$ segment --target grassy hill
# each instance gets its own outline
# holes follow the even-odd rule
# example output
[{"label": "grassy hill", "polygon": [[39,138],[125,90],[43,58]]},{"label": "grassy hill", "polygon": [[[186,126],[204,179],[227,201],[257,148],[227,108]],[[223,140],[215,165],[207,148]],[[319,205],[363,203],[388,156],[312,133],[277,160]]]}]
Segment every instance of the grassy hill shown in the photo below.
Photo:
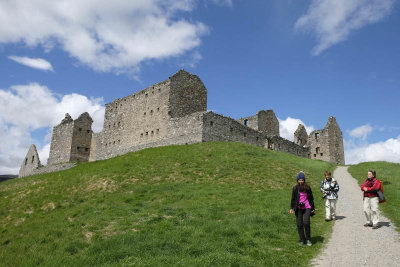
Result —
[{"label": "grassy hill", "polygon": [[[7,266],[59,265],[72,266],[121,266],[128,265],[151,266],[203,266],[218,265],[241,266],[305,266],[320,250],[330,233],[332,224],[324,222],[324,210],[318,189],[325,170],[333,170],[336,165],[325,162],[299,158],[291,155],[242,144],[217,142],[180,146],[173,146],[148,149],[107,160],[81,164],[71,170],[5,181],[0,184],[0,265]],[[316,201],[317,215],[312,218],[313,247],[299,247],[294,215],[289,214],[291,189],[296,182],[295,178],[299,170],[304,171],[313,190]]]},{"label": "grassy hill", "polygon": [[397,231],[400,231],[400,211],[400,195],[399,191],[400,185],[400,164],[385,162],[367,162],[356,165],[350,166],[349,171],[353,177],[357,179],[360,186],[366,178],[369,169],[375,169],[377,174],[377,178],[383,182],[384,195],[387,200],[387,202],[380,204],[379,208],[388,218],[394,222],[397,227]]}]

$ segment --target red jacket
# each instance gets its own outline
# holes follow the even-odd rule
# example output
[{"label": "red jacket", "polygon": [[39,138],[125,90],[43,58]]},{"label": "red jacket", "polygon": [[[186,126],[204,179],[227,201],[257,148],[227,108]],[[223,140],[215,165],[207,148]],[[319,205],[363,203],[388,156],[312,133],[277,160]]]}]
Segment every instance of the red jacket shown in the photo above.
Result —
[{"label": "red jacket", "polygon": [[[364,193],[364,197],[378,197],[377,192],[380,189],[381,185],[378,179],[374,178],[370,180],[368,179],[366,179],[361,186],[361,189]],[[367,191],[364,191],[364,188],[367,188]]]}]

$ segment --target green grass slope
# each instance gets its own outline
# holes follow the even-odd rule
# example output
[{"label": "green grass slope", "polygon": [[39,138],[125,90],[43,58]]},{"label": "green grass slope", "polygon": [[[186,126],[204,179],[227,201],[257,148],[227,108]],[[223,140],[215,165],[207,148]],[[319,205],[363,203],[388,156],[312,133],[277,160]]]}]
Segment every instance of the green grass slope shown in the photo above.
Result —
[{"label": "green grass slope", "polygon": [[[217,142],[149,149],[102,161],[81,164],[70,170],[6,181],[0,184],[0,266],[123,266],[127,265],[148,266],[208,266],[212,265],[233,266],[307,266],[311,258],[317,255],[330,233],[332,224],[324,221],[324,210],[318,188],[325,170],[333,170],[336,165],[325,162],[311,160],[238,143],[221,143]],[[304,171],[313,190],[318,214],[312,218],[312,240],[315,244],[311,247],[299,247],[294,215],[289,214],[291,189],[296,182],[295,178],[299,170]]]},{"label": "green grass slope", "polygon": [[[375,169],[377,174],[377,178],[383,182],[384,195],[387,200],[386,202],[379,205],[380,210],[383,211],[384,215],[388,217],[391,221],[395,223],[397,231],[400,231],[400,174],[400,164],[385,162],[365,162],[357,165],[353,165],[349,167],[349,171],[353,177],[357,179],[360,186],[367,177],[367,173],[369,169]],[[360,190],[360,195],[362,194]]]}]

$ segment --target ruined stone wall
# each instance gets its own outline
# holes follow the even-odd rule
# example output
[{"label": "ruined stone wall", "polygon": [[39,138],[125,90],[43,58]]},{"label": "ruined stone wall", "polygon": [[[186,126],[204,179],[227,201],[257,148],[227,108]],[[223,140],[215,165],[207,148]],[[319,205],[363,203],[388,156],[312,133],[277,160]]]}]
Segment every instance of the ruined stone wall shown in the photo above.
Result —
[{"label": "ruined stone wall", "polygon": [[169,109],[168,114],[172,117],[170,118],[182,117],[190,114],[196,112],[206,111],[207,107],[207,91],[204,85],[198,76],[194,75],[180,69],[176,74],[169,78],[170,83]]},{"label": "ruined stone wall", "polygon": [[73,127],[74,123],[71,117],[67,114],[65,119],[58,125],[53,128],[52,138],[50,148],[49,159],[48,157],[47,165],[50,165],[60,163],[69,162],[70,160],[73,131]]},{"label": "ruined stone wall", "polygon": [[[38,174],[49,173],[65,170],[69,169],[76,166],[76,163],[62,163],[58,164],[45,166],[41,166],[35,169],[32,169],[31,172],[26,174],[25,176],[34,175]],[[18,176],[21,177],[23,176]]]},{"label": "ruined stone wall", "polygon": [[[177,143],[187,143],[185,135],[180,133],[190,130],[191,127],[178,126],[179,122],[173,119],[184,118],[193,113],[206,111],[207,99],[207,92],[204,85],[198,77],[181,70],[167,80],[149,87],[139,92],[121,99],[117,99],[106,105],[105,117],[103,130],[99,133],[94,134],[91,147],[90,161],[95,160],[108,158],[116,155],[120,155],[129,151],[136,151],[138,147],[146,147],[150,144],[157,146],[156,144],[171,143],[173,139]],[[196,138],[201,141],[201,136]],[[196,128],[194,123],[192,129]],[[182,140],[179,141],[178,134]]]},{"label": "ruined stone wall", "polygon": [[[106,153],[98,153],[93,157],[90,158],[90,161],[97,160],[106,159],[131,152],[141,150],[147,148],[171,145],[176,145],[196,143],[202,142],[203,127],[202,129],[203,122],[202,117],[204,112],[198,112],[179,118],[170,118],[165,121],[165,125],[166,129],[169,129],[163,138],[153,139],[146,143],[134,144],[130,146],[122,147],[111,152],[106,150]],[[94,133],[92,140],[92,148],[93,150],[93,145],[97,145],[96,140],[99,140],[98,134],[99,136],[103,133]]]},{"label": "ruined stone wall", "polygon": [[324,129],[320,130],[313,131],[309,136],[308,140],[308,144],[310,151],[310,159],[319,159],[324,161],[331,162],[338,164],[345,164],[344,154],[343,141],[342,133],[334,117],[330,117]]},{"label": "ruined stone wall", "polygon": [[111,155],[120,155],[121,152],[134,146],[157,142],[167,137],[169,133],[168,131],[167,122],[169,118],[168,112],[169,90],[169,80],[168,80],[149,87],[136,93],[121,99],[117,99],[106,105],[105,116],[103,130],[99,133],[93,134],[90,161],[107,158]]},{"label": "ruined stone wall", "polygon": [[310,133],[309,138],[308,136],[308,141],[310,153],[310,158],[313,159],[321,160],[326,161],[331,161],[330,155],[329,144],[329,134],[327,130],[323,129],[321,130],[316,130]]},{"label": "ruined stone wall", "polygon": [[258,127],[259,127],[258,120],[258,115],[254,115],[252,116],[247,117],[243,118],[240,118],[237,120],[240,124],[245,125],[248,127],[253,129],[257,131],[259,130]]},{"label": "ruined stone wall", "polygon": [[297,129],[294,133],[294,142],[299,145],[302,146],[306,146],[308,141],[308,136],[305,128],[304,125],[300,124],[299,125]]},{"label": "ruined stone wall", "polygon": [[18,177],[22,177],[30,175],[38,168],[42,166],[40,162],[40,161],[36,147],[33,143],[28,151],[28,152],[22,163],[20,168]]},{"label": "ruined stone wall", "polygon": [[265,145],[265,138],[263,134],[259,132],[240,123],[240,122],[228,117],[223,116],[212,112],[206,112],[203,117],[203,142],[220,141],[230,141],[237,142],[254,145],[262,147],[266,146]]},{"label": "ruined stone wall", "polygon": [[90,148],[91,144],[92,132],[91,126],[93,122],[89,114],[86,112],[79,116],[79,118],[74,121],[73,134],[72,138],[71,151],[70,162],[86,162],[89,160]]},{"label": "ruined stone wall", "polygon": [[262,132],[267,136],[280,136],[279,129],[279,122],[275,115],[275,113],[271,110],[262,111],[264,110],[258,112],[258,121],[259,127],[258,125],[258,130]]},{"label": "ruined stone wall", "polygon": [[268,137],[268,148],[277,151],[289,153],[297,156],[302,157],[308,158],[309,156],[309,152],[308,148],[303,147],[296,144],[295,143],[281,137],[278,136]]},{"label": "ruined stone wall", "polygon": [[325,128],[329,133],[328,141],[330,153],[330,161],[339,164],[345,164],[344,154],[343,141],[342,132],[336,121],[335,117],[330,117],[325,127]]},{"label": "ruined stone wall", "polygon": [[260,110],[256,115],[248,117],[238,119],[238,122],[251,128],[255,130],[260,131],[263,133],[267,136],[279,136],[279,122],[275,115],[275,113],[271,110]]}]

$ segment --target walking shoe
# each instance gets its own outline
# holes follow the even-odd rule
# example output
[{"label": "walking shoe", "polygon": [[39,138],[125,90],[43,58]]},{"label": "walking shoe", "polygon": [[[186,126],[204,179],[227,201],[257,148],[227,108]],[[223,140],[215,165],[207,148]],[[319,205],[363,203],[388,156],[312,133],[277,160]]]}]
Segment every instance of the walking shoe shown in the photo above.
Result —
[{"label": "walking shoe", "polygon": [[378,225],[374,225],[373,224],[372,229],[378,229]]},{"label": "walking shoe", "polygon": [[336,219],[336,217],[332,217],[332,220],[335,221]]},{"label": "walking shoe", "polygon": [[364,227],[372,227],[372,224],[368,223],[366,223],[365,222]]},{"label": "walking shoe", "polygon": [[304,244],[303,240],[302,242],[301,240],[299,243],[300,246],[303,246]]},{"label": "walking shoe", "polygon": [[307,246],[312,246],[312,244],[310,240],[307,240]]},{"label": "walking shoe", "polygon": [[328,222],[332,219],[329,218],[326,218],[325,221]]}]

